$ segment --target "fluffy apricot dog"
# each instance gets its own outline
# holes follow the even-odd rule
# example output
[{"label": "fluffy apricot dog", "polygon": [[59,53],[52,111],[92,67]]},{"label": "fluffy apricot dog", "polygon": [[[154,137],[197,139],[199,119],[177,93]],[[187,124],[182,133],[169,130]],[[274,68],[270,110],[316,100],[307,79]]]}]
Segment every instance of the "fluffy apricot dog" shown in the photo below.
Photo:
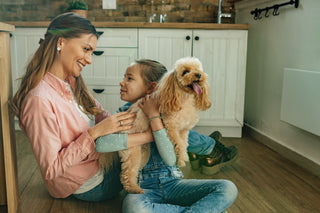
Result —
[{"label": "fluffy apricot dog", "polygon": [[[188,136],[189,130],[193,128],[199,120],[198,111],[200,110],[204,111],[211,107],[211,103],[209,97],[209,87],[207,74],[203,72],[202,63],[196,58],[192,57],[180,58],[175,64],[173,71],[166,74],[159,83],[155,91],[155,99],[159,106],[159,110],[169,137],[174,145],[178,166],[185,166],[185,161],[188,161],[187,149],[188,143]],[[149,159],[150,155],[150,150],[149,143],[141,146],[137,146],[124,150],[118,152],[121,159],[122,164],[121,181],[126,191],[130,193],[144,193],[143,189],[141,189],[137,182],[138,173],[145,165]],[[138,105],[138,101],[129,108],[129,111],[138,113],[133,127],[124,133],[131,133],[144,132],[149,128],[148,119]],[[115,157],[114,153],[102,153],[99,158],[100,164],[103,168],[108,169]]]}]

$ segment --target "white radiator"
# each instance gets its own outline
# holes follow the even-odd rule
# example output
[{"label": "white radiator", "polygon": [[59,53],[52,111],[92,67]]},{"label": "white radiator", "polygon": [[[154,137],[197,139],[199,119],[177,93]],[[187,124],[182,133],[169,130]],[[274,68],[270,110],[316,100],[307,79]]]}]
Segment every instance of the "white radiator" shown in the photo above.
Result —
[{"label": "white radiator", "polygon": [[281,108],[281,114],[280,116],[281,120],[312,133],[320,136],[320,71],[313,71],[284,68],[282,99]]}]

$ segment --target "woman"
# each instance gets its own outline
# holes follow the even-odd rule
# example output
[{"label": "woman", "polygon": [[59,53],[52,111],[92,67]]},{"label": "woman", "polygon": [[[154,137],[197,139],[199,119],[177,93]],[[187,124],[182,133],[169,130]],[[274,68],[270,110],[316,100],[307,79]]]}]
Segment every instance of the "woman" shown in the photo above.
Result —
[{"label": "woman", "polygon": [[[80,73],[84,67],[92,62],[91,55],[95,49],[98,37],[95,27],[86,19],[73,13],[66,13],[58,16],[50,24],[44,38],[40,40],[40,45],[27,67],[26,74],[22,77],[21,85],[10,104],[13,110],[18,117],[21,128],[29,138],[35,157],[40,168],[43,180],[50,194],[56,198],[65,198],[72,194],[79,199],[90,201],[99,201],[114,197],[122,188],[119,178],[120,166],[115,164],[105,175],[98,165],[98,156],[95,150],[95,138],[131,128],[131,124],[134,120],[135,115],[125,112],[112,115],[102,109],[101,105],[90,95]],[[151,131],[134,135],[128,136],[127,143],[128,147],[153,141]]]}]

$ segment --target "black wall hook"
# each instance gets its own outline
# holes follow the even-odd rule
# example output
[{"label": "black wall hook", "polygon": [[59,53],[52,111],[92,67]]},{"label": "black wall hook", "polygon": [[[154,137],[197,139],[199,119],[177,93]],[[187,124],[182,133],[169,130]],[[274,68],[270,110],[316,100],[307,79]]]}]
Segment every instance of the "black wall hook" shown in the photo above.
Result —
[{"label": "black wall hook", "polygon": [[269,17],[269,9],[271,8],[268,7],[266,8],[265,17]]},{"label": "black wall hook", "polygon": [[276,4],[271,7],[268,7],[261,9],[256,8],[250,12],[250,13],[255,16],[253,17],[255,20],[262,19],[261,13],[264,11],[265,11],[265,17],[269,17],[269,12],[272,8],[273,9],[273,13],[272,11],[273,16],[277,16],[281,13],[279,13],[279,8],[283,6],[290,5],[294,5],[295,8],[298,8],[299,6],[299,0],[291,0],[288,2],[280,4]]},{"label": "black wall hook", "polygon": [[277,16],[281,13],[278,12],[279,8],[279,5],[274,5],[274,9],[273,14],[275,16]]}]

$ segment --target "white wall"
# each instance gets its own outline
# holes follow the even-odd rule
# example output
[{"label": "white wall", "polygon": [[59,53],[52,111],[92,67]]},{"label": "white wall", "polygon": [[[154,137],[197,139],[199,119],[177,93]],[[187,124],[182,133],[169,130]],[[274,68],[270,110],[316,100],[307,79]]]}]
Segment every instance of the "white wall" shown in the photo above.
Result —
[{"label": "white wall", "polygon": [[295,9],[293,5],[284,6],[279,9],[280,16],[272,16],[272,10],[268,18],[264,17],[264,11],[260,20],[254,20],[250,12],[256,8],[263,8],[286,2],[290,0],[275,0],[271,1],[263,0],[246,0],[236,4],[237,23],[246,24],[250,26],[248,37],[248,52],[246,82],[245,111],[244,119],[246,124],[266,136],[271,138],[280,144],[290,149],[307,158],[320,166],[320,137],[298,128],[280,120],[280,115],[282,92],[283,72],[284,68],[291,68],[316,71],[320,73],[320,0],[300,0],[299,8]]}]

